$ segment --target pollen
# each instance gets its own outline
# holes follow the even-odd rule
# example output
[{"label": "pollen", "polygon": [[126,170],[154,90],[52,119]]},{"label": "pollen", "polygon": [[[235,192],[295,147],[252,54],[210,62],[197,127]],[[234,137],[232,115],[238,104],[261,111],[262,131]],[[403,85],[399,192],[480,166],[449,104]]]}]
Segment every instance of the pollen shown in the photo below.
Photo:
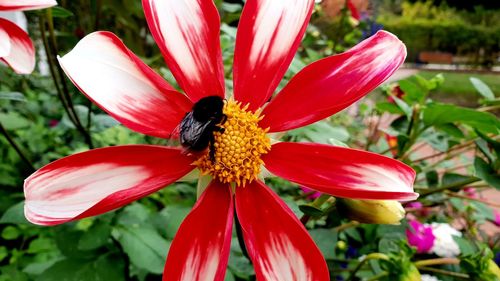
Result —
[{"label": "pollen", "polygon": [[247,111],[249,105],[242,107],[241,103],[229,100],[224,103],[223,113],[227,116],[227,120],[218,126],[224,129],[220,132],[214,132],[215,144],[215,158],[213,162],[210,158],[208,151],[194,163],[200,170],[204,174],[209,174],[223,183],[229,183],[234,182],[238,186],[243,186],[251,182],[257,178],[260,172],[263,163],[261,156],[269,152],[271,145],[270,140],[266,133],[269,130],[259,127],[258,122],[264,117],[258,112]]}]

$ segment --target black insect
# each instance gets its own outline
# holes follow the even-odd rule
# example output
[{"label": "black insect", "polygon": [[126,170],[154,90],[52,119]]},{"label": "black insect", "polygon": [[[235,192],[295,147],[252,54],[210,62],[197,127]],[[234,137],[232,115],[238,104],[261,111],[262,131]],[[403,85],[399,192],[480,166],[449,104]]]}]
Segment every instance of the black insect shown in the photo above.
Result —
[{"label": "black insect", "polygon": [[201,99],[195,103],[191,111],[187,113],[180,123],[180,141],[182,146],[191,151],[199,152],[204,150],[209,146],[209,156],[211,161],[215,162],[214,132],[222,132],[225,130],[218,126],[226,121],[227,117],[223,112],[224,103],[222,98],[218,96],[209,96]]}]

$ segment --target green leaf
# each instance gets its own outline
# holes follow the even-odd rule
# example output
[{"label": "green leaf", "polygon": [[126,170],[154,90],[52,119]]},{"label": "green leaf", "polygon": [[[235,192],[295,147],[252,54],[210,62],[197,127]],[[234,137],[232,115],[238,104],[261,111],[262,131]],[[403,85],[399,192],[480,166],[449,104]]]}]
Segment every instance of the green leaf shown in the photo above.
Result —
[{"label": "green leaf", "polygon": [[317,229],[313,229],[309,231],[310,235],[315,242],[318,247],[321,251],[326,259],[331,259],[335,258],[335,249],[338,239],[338,232],[328,229],[319,228]]},{"label": "green leaf", "polygon": [[6,130],[15,130],[25,128],[29,126],[30,122],[19,114],[15,112],[9,112],[7,113],[0,113],[0,123],[4,126]]},{"label": "green leaf", "polygon": [[380,102],[376,104],[376,108],[380,113],[386,112],[394,114],[402,115],[405,114],[396,104],[388,102]]},{"label": "green leaf", "polygon": [[24,214],[24,201],[22,201],[12,206],[4,213],[0,219],[0,224],[28,224],[28,222],[25,217]]},{"label": "green leaf", "polygon": [[173,239],[180,225],[184,219],[191,210],[191,208],[185,206],[177,205],[170,205],[161,211],[162,216],[165,220],[165,224],[164,222],[167,238]]},{"label": "green leaf", "polygon": [[248,259],[244,256],[240,254],[236,254],[233,252],[231,252],[230,258],[228,263],[228,267],[231,272],[238,278],[240,278],[244,280],[251,280],[250,277],[255,275],[255,272],[253,267]]},{"label": "green leaf", "polygon": [[1,237],[6,240],[14,240],[18,238],[21,235],[20,230],[13,226],[6,226],[8,227],[4,228],[1,234]]},{"label": "green leaf", "polygon": [[151,228],[141,226],[143,227],[122,227],[118,229],[121,235],[118,239],[124,250],[130,258],[131,263],[140,268],[156,274],[162,274],[166,257],[170,244],[169,242],[159,235],[157,231]]},{"label": "green leaf", "polygon": [[53,239],[46,238],[42,237],[38,237],[38,238],[32,241],[29,245],[27,252],[31,254],[35,254],[50,251],[56,249],[55,244]]},{"label": "green leaf", "polygon": [[39,281],[78,281],[109,280],[118,281],[125,280],[124,271],[124,263],[121,257],[109,255],[103,255],[94,260],[67,259],[57,262],[42,273],[36,280]]},{"label": "green leaf", "polygon": [[0,246],[0,262],[4,260],[8,255],[8,249],[4,246]]},{"label": "green leaf", "polygon": [[408,80],[402,80],[398,82],[401,89],[405,94],[403,97],[404,100],[410,104],[422,102],[425,97],[426,93],[426,92],[417,85]]},{"label": "green leaf", "polygon": [[305,214],[314,217],[318,217],[323,215],[323,211],[321,209],[314,206],[307,204],[303,204],[305,205],[299,205],[299,209]]},{"label": "green leaf", "polygon": [[91,250],[96,249],[106,244],[110,236],[111,232],[111,226],[107,223],[102,221],[98,221],[98,222],[92,225],[87,232],[84,233],[81,238],[78,242],[78,248],[81,250]]},{"label": "green leaf", "polygon": [[468,255],[472,254],[476,252],[474,245],[468,240],[467,239],[460,236],[458,236],[452,235],[452,237],[460,248],[460,253],[463,255]]},{"label": "green leaf", "polygon": [[500,131],[500,121],[493,115],[489,113],[476,111],[472,109],[465,108],[449,104],[432,103],[426,107],[423,112],[423,121],[428,126],[433,126],[456,122],[468,125],[484,132],[489,133],[498,134]]},{"label": "green leaf", "polygon": [[65,18],[74,16],[74,14],[70,11],[59,6],[52,8],[52,16],[55,18]]},{"label": "green leaf", "polygon": [[476,172],[476,176],[483,180],[487,183],[493,187],[497,188],[495,189],[500,189],[500,177],[499,173],[492,168],[486,161],[479,157],[476,157],[474,163],[475,170]]},{"label": "green leaf", "polygon": [[495,95],[494,94],[489,87],[489,86],[479,79],[474,77],[470,77],[470,80],[474,87],[478,92],[482,96],[487,100],[491,100],[495,99]]},{"label": "green leaf", "polygon": [[26,99],[22,93],[18,92],[0,92],[0,99],[8,100],[12,100],[17,101],[26,102]]},{"label": "green leaf", "polygon": [[450,173],[445,173],[442,178],[442,184],[443,186],[452,185],[457,183],[466,182],[466,181],[474,179],[474,177],[461,175],[462,174]]}]

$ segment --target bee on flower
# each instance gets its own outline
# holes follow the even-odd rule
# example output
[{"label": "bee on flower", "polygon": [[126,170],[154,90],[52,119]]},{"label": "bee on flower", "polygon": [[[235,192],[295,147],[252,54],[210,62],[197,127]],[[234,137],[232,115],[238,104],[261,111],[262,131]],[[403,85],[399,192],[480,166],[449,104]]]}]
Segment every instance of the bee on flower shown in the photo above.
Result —
[{"label": "bee on flower", "polygon": [[[58,60],[73,83],[93,102],[131,130],[159,138],[179,137],[175,130],[181,126],[185,147],[134,145],[100,148],[69,156],[49,164],[34,173],[25,182],[25,215],[30,222],[43,225],[55,225],[108,212],[170,185],[195,169],[212,179],[179,229],[168,253],[163,277],[169,280],[223,280],[228,262],[234,214],[240,222],[245,244],[259,280],[329,280],[328,268],[321,253],[302,224],[281,199],[266,185],[261,175],[263,167],[272,174],[323,193],[355,199],[392,200],[414,200],[417,196],[412,186],[416,174],[410,167],[393,159],[365,151],[311,143],[280,142],[271,138],[272,134],[306,126],[341,111],[380,85],[402,64],[406,56],[405,45],[391,33],[381,31],[344,53],[319,60],[304,68],[282,90],[275,94],[276,89],[296,53],[314,7],[314,0],[247,0],[238,27],[233,68],[233,93],[226,93],[220,45],[220,17],[213,1],[185,0],[143,0],[142,4],[150,30],[161,51],[166,62],[183,91],[177,91],[129,50],[118,37],[109,32],[95,32],[82,39],[73,50]],[[223,101],[222,113],[202,108],[207,97],[216,97]],[[192,153],[185,153],[186,146]]]}]

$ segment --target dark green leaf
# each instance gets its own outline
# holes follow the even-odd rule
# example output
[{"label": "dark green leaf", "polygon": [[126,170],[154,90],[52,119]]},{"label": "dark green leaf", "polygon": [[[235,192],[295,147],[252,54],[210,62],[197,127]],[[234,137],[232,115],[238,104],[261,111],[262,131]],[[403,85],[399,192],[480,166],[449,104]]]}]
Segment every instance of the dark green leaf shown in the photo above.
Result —
[{"label": "dark green leaf", "polygon": [[306,204],[304,205],[299,205],[299,209],[305,214],[314,217],[318,217],[322,215],[323,215],[323,211],[321,209],[311,205]]},{"label": "dark green leaf", "polygon": [[310,234],[313,239],[318,247],[321,251],[326,259],[331,259],[335,258],[335,248],[337,243],[338,237],[338,233],[330,229],[324,229],[321,228],[317,229],[313,229],[309,231]]},{"label": "dark green leaf", "polygon": [[111,229],[110,225],[106,222],[98,221],[91,226],[82,236],[78,242],[78,248],[81,250],[91,250],[96,249],[106,244],[109,238],[111,233]]},{"label": "dark green leaf", "polygon": [[5,224],[9,223],[14,224],[27,224],[28,222],[25,217],[24,214],[24,201],[22,201],[12,206],[4,213],[0,219],[0,224]]},{"label": "dark green leaf", "polygon": [[476,157],[474,163],[475,170],[476,172],[476,176],[483,180],[487,183],[493,187],[497,188],[495,189],[500,189],[500,177],[499,173],[492,168],[488,163],[481,158],[480,157]]},{"label": "dark green leaf", "polygon": [[52,8],[52,16],[55,18],[63,18],[72,17],[73,15],[74,14],[70,11],[59,6]]},{"label": "dark green leaf", "polygon": [[19,101],[26,102],[26,99],[22,93],[18,92],[0,92],[0,99],[9,100]]}]

